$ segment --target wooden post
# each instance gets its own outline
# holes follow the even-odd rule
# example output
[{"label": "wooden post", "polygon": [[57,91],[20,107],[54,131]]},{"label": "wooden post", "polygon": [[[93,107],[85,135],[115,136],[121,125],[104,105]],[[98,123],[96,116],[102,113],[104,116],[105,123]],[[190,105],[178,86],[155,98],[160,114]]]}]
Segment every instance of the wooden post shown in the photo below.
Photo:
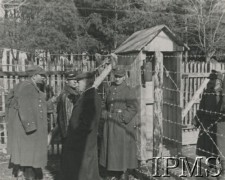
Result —
[{"label": "wooden post", "polygon": [[183,92],[182,77],[182,57],[182,52],[177,52],[175,53],[176,63],[177,68],[176,66],[177,71],[176,78],[176,82],[177,86],[180,91],[177,91],[176,96],[176,105],[178,105],[174,108],[176,108],[176,136],[177,152],[174,152],[176,153],[171,155],[177,155],[181,154],[182,142],[182,122],[183,118],[182,118],[183,96]]},{"label": "wooden post", "polygon": [[[163,92],[162,88],[163,80],[163,54],[160,52],[155,52],[155,59],[154,74],[153,78],[154,88],[154,103],[153,110],[154,108],[153,117],[153,157],[161,157],[162,153],[163,143],[162,145],[163,139],[163,122],[162,124],[163,118],[162,114],[163,102]],[[154,169],[154,165],[153,163],[153,167]]]}]

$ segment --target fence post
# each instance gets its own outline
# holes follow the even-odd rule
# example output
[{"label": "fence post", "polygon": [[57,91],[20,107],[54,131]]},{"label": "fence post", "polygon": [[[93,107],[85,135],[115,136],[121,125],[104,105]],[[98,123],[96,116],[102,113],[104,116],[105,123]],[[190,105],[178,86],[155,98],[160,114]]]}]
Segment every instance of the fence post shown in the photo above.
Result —
[{"label": "fence post", "polygon": [[[162,88],[163,80],[163,55],[161,52],[157,51],[156,53],[155,51],[155,63],[153,80],[154,88],[154,97],[153,116],[153,157],[160,157],[162,156],[163,142],[163,124],[162,122],[163,118],[162,114],[163,110],[162,107],[163,109],[163,92]],[[154,166],[154,162],[153,164],[153,168],[155,168]]]},{"label": "fence post", "polygon": [[[176,80],[177,86],[180,91],[180,92],[178,91],[176,95],[176,115],[177,116],[176,120],[176,132],[177,154],[181,154],[182,150],[182,122],[183,118],[182,117],[183,99],[183,95],[184,87],[182,79],[183,68],[182,67],[182,52],[175,52],[176,64],[177,68]],[[195,67],[196,69],[196,66]]]}]

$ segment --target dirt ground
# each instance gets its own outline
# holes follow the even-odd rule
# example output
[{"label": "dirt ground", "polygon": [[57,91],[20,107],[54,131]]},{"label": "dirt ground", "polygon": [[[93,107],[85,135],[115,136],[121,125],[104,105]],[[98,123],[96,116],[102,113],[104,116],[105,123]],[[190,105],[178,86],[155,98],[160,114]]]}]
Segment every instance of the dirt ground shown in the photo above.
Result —
[{"label": "dirt ground", "polygon": [[[50,156],[49,159],[47,167],[43,170],[44,178],[44,180],[58,180],[59,161],[59,156]],[[12,176],[12,170],[8,168],[9,156],[6,155],[2,153],[0,153],[0,180],[16,180],[16,178]],[[132,177],[134,176],[130,176],[129,180],[137,180],[139,179]],[[101,171],[101,174],[106,175],[103,171],[103,174]],[[106,178],[102,178],[102,180],[106,180]]]},{"label": "dirt ground", "polygon": [[[44,175],[44,180],[56,180],[57,178],[58,171],[59,167],[59,158],[55,156],[53,156],[49,158],[48,165],[43,171]],[[17,179],[12,176],[12,170],[8,168],[9,156],[6,155],[2,153],[0,153],[0,180],[15,180]]]}]

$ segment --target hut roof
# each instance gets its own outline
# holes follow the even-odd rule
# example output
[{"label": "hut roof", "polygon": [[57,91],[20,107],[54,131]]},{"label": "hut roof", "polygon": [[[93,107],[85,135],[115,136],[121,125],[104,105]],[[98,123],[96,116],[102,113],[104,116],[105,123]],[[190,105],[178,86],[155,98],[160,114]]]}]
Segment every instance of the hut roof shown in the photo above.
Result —
[{"label": "hut roof", "polygon": [[123,53],[140,51],[148,44],[162,31],[163,31],[176,43],[181,46],[183,46],[189,49],[183,42],[179,40],[171,30],[165,25],[160,25],[150,28],[138,31],[134,33],[125,41],[115,50],[115,53]]}]

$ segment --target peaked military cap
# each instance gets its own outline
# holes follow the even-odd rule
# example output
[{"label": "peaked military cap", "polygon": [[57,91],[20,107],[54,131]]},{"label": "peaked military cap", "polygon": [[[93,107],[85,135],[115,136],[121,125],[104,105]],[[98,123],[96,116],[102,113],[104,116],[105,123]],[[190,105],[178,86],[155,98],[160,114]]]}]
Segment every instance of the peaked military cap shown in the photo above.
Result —
[{"label": "peaked military cap", "polygon": [[65,76],[67,80],[76,80],[76,76],[82,72],[80,71],[71,71],[67,72]]},{"label": "peaked military cap", "polygon": [[121,68],[116,68],[114,72],[114,75],[117,76],[122,77],[126,75],[126,73],[125,69]]}]

